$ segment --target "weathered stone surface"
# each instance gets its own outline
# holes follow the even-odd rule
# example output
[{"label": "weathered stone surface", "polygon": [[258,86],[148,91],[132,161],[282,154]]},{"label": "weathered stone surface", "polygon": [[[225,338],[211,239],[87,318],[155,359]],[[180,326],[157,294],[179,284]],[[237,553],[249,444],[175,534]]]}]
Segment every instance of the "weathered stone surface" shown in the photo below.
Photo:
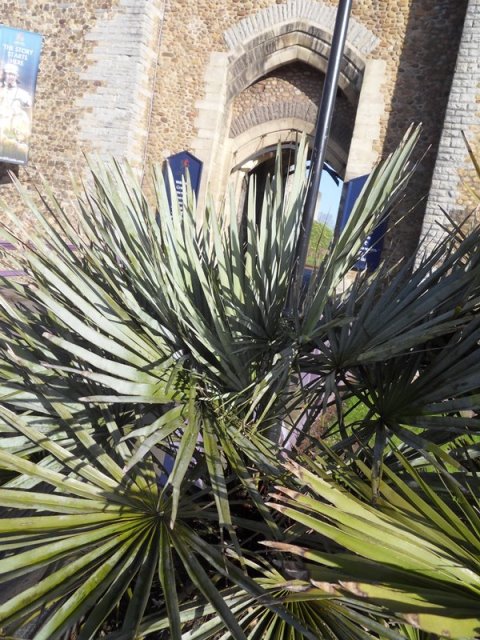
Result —
[{"label": "weathered stone surface", "polygon": [[[205,161],[204,188],[208,180],[220,194],[232,166],[232,144],[245,135],[245,127],[264,128],[271,135],[270,117],[307,126],[310,132],[329,49],[337,0],[89,0],[59,3],[40,0],[0,1],[0,13],[4,24],[45,34],[36,98],[29,170],[18,168],[19,179],[26,184],[40,171],[67,205],[71,197],[70,176],[81,177],[85,170],[84,152],[127,157],[142,174],[147,165],[185,148]],[[428,150],[413,184],[411,197],[400,213],[419,203],[407,223],[399,225],[387,248],[393,257],[414,251],[423,219],[424,199],[428,192],[445,115],[468,0],[355,0],[353,7],[336,117],[345,136],[340,144],[347,148],[367,63],[382,71],[383,77],[372,86],[382,95],[372,97],[371,120],[365,98],[356,130],[364,126],[365,136],[355,136],[365,147],[365,166],[371,165],[373,157],[390,152],[411,122],[424,122],[421,152]],[[480,0],[470,0],[456,77],[453,85],[434,187],[444,190],[437,202],[465,205],[465,196],[457,193],[461,175],[468,175],[465,150],[457,134],[462,127],[476,145],[478,138],[478,64]],[[0,194],[13,210],[28,217],[10,184],[0,184]],[[364,147],[354,150],[359,164]],[[460,171],[451,168],[459,162]]]},{"label": "weathered stone surface", "polygon": [[[294,63],[272,72],[240,93],[232,102],[232,118],[229,136],[235,137],[252,128],[273,120],[288,118],[294,118],[315,124],[319,102],[323,88],[323,76],[306,63]],[[355,118],[355,106],[350,103],[343,94],[339,93],[336,103],[331,135],[340,146],[346,150],[343,164],[335,166],[336,170],[344,174],[346,161]],[[327,161],[333,162],[328,156]]]},{"label": "weathered stone surface", "polygon": [[[17,2],[0,2],[0,14],[5,25],[41,33],[44,38],[34,108],[29,167],[16,169],[21,182],[38,181],[38,173],[42,174],[68,207],[72,192],[71,177],[81,178],[85,170],[85,153],[128,158],[138,168],[143,168],[150,110],[153,79],[157,56],[159,28],[163,18],[161,2],[157,0],[87,0],[65,3],[29,0],[22,6]],[[28,214],[12,186],[4,183],[0,194],[12,209],[28,219]],[[3,166],[1,170],[4,175],[11,166]]]},{"label": "weathered stone surface", "polygon": [[[448,104],[428,202],[421,235],[421,253],[430,249],[444,234],[443,226],[448,224],[444,211],[461,223],[478,205],[478,201],[472,196],[471,189],[478,190],[478,178],[462,137],[463,133],[479,159],[480,153],[480,0],[470,0]],[[475,215],[467,223],[480,222],[478,208]]]}]

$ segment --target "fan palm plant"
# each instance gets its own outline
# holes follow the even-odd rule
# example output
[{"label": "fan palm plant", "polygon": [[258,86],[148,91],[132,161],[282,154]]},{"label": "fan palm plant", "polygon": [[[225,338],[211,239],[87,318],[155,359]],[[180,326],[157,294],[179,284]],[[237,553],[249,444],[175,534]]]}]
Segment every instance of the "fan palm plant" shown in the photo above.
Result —
[{"label": "fan palm plant", "polygon": [[404,457],[397,453],[404,474],[398,475],[389,469],[385,472],[388,480],[380,482],[378,497],[372,505],[373,494],[369,478],[372,471],[364,464],[347,465],[336,457],[334,467],[329,469],[329,465],[307,461],[307,468],[290,462],[288,466],[301,490],[280,486],[273,507],[308,529],[340,545],[339,550],[326,552],[324,542],[315,546],[315,535],[304,536],[301,544],[272,542],[270,546],[302,558],[306,578],[305,590],[322,588],[328,592],[364,599],[390,613],[393,619],[403,619],[415,627],[442,637],[455,638],[476,638],[480,631],[480,516],[478,495],[458,478],[451,474],[443,473],[445,496],[434,490]]},{"label": "fan palm plant", "polygon": [[[155,172],[156,204],[150,207],[130,169],[118,165],[93,167],[91,186],[78,195],[78,215],[75,222],[43,184],[43,212],[18,183],[18,187],[38,222],[38,233],[28,235],[12,214],[8,234],[25,249],[16,256],[18,268],[26,271],[26,282],[4,281],[11,295],[0,298],[0,398],[0,452],[2,521],[0,575],[6,587],[0,595],[0,621],[7,633],[19,633],[32,624],[31,638],[59,638],[75,627],[81,639],[104,637],[118,640],[137,637],[206,638],[222,632],[225,638],[257,638],[261,632],[277,638],[400,638],[400,627],[390,628],[384,606],[320,587],[312,598],[290,590],[291,575],[275,550],[260,561],[258,541],[266,538],[283,544],[290,540],[289,519],[266,505],[272,483],[298,488],[292,469],[281,466],[282,431],[300,431],[333,396],[341,414],[343,395],[360,397],[370,413],[362,424],[345,433],[347,450],[355,441],[374,442],[373,491],[379,495],[382,458],[400,440],[430,466],[439,447],[477,428],[472,418],[461,424],[455,417],[467,407],[475,409],[478,397],[473,377],[460,370],[463,357],[476,367],[476,313],[480,267],[471,250],[475,234],[455,250],[445,243],[419,273],[398,275],[383,286],[368,277],[341,296],[336,291],[366,237],[388,208],[397,204],[414,168],[410,158],[419,132],[410,131],[399,149],[375,169],[341,237],[305,289],[289,294],[296,267],[294,258],[305,191],[306,145],[300,146],[293,182],[285,197],[280,162],[266,187],[260,226],[256,226],[255,185],[250,190],[245,240],[239,232],[234,206],[220,217],[211,206],[199,220],[190,188],[185,183],[184,206],[169,201],[161,173]],[[403,403],[394,403],[393,385],[380,372],[402,370]],[[457,390],[447,384],[448,366],[462,376]],[[448,436],[436,437],[441,418],[449,423]],[[445,368],[438,350],[451,355]],[[412,384],[419,402],[409,401]],[[315,374],[308,384],[304,373]]]}]

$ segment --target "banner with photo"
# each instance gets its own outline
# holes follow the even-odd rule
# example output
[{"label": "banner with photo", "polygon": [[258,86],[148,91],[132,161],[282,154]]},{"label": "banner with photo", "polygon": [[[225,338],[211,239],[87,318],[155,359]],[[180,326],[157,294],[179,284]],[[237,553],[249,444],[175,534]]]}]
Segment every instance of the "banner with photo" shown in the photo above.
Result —
[{"label": "banner with photo", "polygon": [[24,165],[28,162],[29,143],[32,125],[32,112],[42,41],[42,36],[36,33],[0,26],[0,162],[4,162]]}]

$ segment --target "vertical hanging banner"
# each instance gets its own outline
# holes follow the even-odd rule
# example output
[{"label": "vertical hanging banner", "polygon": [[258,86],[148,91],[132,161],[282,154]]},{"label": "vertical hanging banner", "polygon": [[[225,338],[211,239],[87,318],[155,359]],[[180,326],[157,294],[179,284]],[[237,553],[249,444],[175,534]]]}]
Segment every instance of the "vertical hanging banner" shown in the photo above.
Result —
[{"label": "vertical hanging banner", "polygon": [[[371,271],[375,270],[380,263],[383,246],[384,237],[387,230],[388,222],[388,217],[386,214],[378,224],[366,238],[359,252],[358,259],[353,268],[360,271],[367,269]],[[340,231],[344,228],[356,202],[369,176],[365,175],[351,180],[345,184],[346,191],[343,211],[340,226]]]},{"label": "vertical hanging banner", "polygon": [[[196,198],[198,198],[203,163],[190,152],[184,151],[171,156],[166,159],[166,163],[170,168],[174,181],[176,193],[180,207],[183,208],[183,182],[187,177],[187,173],[189,178],[192,190],[195,194]],[[165,168],[164,172],[170,204],[171,207],[171,200],[169,184]]]},{"label": "vertical hanging banner", "polygon": [[32,124],[32,112],[42,41],[42,36],[36,33],[0,26],[0,161],[10,163],[24,165],[28,162],[29,143]]}]

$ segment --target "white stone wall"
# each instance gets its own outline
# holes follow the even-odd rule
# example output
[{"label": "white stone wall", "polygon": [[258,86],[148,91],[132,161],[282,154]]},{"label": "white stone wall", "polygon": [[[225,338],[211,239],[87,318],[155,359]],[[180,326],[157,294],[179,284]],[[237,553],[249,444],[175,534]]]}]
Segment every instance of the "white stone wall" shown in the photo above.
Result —
[{"label": "white stone wall", "polygon": [[164,0],[120,0],[113,15],[106,15],[86,37],[95,44],[89,56],[91,64],[81,78],[93,82],[95,89],[88,92],[77,102],[85,114],[80,123],[79,140],[85,143],[87,149],[101,156],[114,156],[120,159],[126,157],[133,166],[143,167],[149,127],[149,115],[155,78],[155,72],[165,4]]},{"label": "white stone wall", "polygon": [[385,96],[382,89],[386,73],[386,64],[384,60],[368,60],[365,67],[363,82],[358,105],[353,133],[345,176],[345,182],[370,173],[378,160],[378,154],[375,149],[381,137],[381,130],[382,118],[385,112]]}]

